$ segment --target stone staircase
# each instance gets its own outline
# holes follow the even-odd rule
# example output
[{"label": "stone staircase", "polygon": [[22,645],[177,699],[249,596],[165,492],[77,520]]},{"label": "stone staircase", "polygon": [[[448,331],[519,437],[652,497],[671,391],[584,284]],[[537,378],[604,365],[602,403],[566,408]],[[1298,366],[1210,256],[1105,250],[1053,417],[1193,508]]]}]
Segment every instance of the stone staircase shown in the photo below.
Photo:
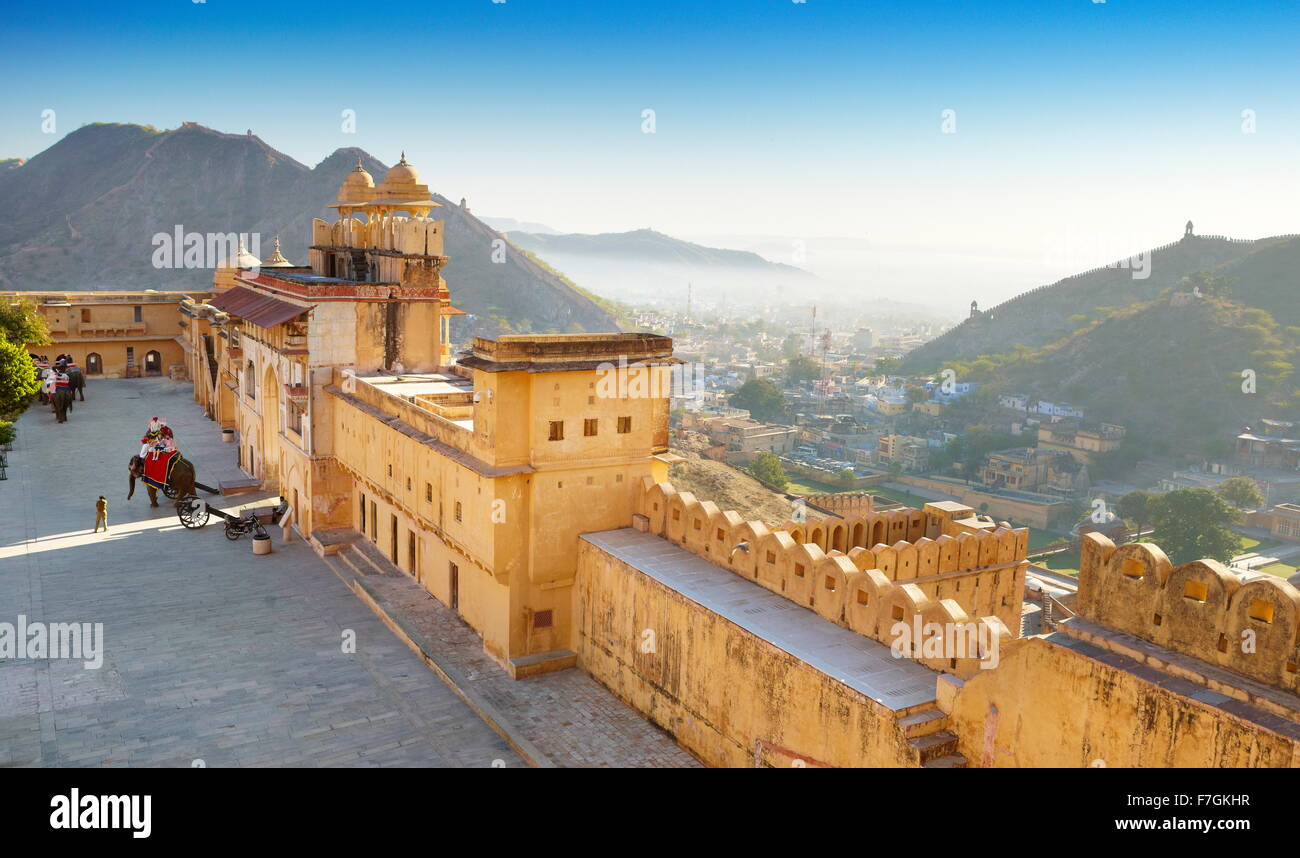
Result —
[{"label": "stone staircase", "polygon": [[350,572],[358,577],[381,576],[400,574],[399,570],[387,559],[377,547],[362,535],[358,533],[356,538],[341,548],[333,557],[341,562]]},{"label": "stone staircase", "polygon": [[947,729],[950,725],[948,716],[937,708],[931,707],[911,713],[900,718],[899,723],[920,767],[931,768],[966,768],[968,759],[957,751],[957,736]]}]

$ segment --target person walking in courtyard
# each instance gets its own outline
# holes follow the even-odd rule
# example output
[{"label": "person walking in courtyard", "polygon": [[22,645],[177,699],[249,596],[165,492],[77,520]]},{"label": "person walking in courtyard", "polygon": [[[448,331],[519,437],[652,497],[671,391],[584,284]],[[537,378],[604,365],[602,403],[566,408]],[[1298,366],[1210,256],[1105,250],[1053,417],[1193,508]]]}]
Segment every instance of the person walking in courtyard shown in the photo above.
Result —
[{"label": "person walking in courtyard", "polygon": [[94,532],[98,532],[101,524],[106,533],[108,529],[107,524],[107,510],[108,506],[106,498],[102,495],[99,495],[96,505],[96,519]]}]

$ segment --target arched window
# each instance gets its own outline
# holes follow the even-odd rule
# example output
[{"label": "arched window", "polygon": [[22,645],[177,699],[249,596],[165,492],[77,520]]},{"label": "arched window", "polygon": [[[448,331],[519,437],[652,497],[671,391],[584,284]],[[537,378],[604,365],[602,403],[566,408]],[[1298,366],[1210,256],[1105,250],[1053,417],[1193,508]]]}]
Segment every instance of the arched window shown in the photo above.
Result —
[{"label": "arched window", "polygon": [[256,374],[255,367],[250,361],[246,366],[245,370],[244,385],[244,392],[246,397],[251,400],[256,399]]},{"label": "arched window", "polygon": [[99,375],[103,372],[101,356],[97,353],[88,353],[86,361],[86,375]]},{"label": "arched window", "polygon": [[155,350],[150,350],[145,354],[144,371],[146,376],[153,376],[160,375],[162,371],[161,362],[161,356],[159,352]]}]

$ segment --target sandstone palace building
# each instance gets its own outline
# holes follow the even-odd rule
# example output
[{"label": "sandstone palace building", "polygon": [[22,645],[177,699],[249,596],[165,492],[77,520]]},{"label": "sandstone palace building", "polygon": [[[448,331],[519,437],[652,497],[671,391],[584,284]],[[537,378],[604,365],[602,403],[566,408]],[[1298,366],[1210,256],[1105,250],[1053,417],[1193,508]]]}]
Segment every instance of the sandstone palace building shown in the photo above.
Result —
[{"label": "sandstone palace building", "polygon": [[[546,670],[584,669],[707,764],[735,766],[1296,766],[1300,761],[1300,592],[1278,577],[1237,574],[1208,559],[1174,567],[1155,544],[1116,545],[1097,533],[1084,536],[1077,593],[1041,596],[1043,628],[1024,628],[1029,534],[953,501],[879,510],[867,496],[821,499],[835,514],[769,528],[670,483],[669,399],[676,362],[669,338],[641,333],[479,337],[459,355],[450,350],[450,320],[459,314],[444,276],[444,233],[428,188],[404,157],[379,183],[358,165],[339,188],[334,222],[314,221],[307,265],[238,252],[216,271],[209,294],[156,294],[172,315],[171,351],[155,348],[168,374],[192,380],[195,399],[224,433],[250,482],[288,499],[293,529],[322,555],[346,558],[362,540],[466,621],[500,668],[523,683]],[[48,299],[35,299],[67,317],[51,350],[77,352],[110,335],[94,325],[132,324],[122,308],[156,303],[95,293]]]}]

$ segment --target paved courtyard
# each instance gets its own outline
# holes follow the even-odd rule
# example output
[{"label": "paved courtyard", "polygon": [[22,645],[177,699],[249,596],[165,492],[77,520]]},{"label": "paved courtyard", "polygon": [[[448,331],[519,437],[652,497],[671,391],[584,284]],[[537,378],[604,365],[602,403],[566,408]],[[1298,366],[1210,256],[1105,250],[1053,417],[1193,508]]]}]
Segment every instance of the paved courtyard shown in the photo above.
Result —
[{"label": "paved courtyard", "polygon": [[[189,386],[164,379],[94,380],[66,424],[58,425],[44,407],[34,406],[20,419],[18,440],[9,456],[8,480],[0,483],[0,621],[103,623],[104,663],[94,671],[73,660],[0,659],[0,766],[184,766],[364,766],[524,766],[523,761],[350,591],[303,542],[278,543],[272,556],[253,557],[249,539],[225,540],[218,518],[198,532],[182,529],[170,505],[151,510],[142,485],[128,503],[126,466],[151,416],[167,417],[183,453],[196,462],[201,483],[238,478],[234,445],[222,444],[216,427],[191,400]],[[95,498],[108,497],[110,533],[92,534]],[[243,495],[210,500],[227,510],[264,497]],[[344,630],[355,631],[356,653],[343,652]]]}]

